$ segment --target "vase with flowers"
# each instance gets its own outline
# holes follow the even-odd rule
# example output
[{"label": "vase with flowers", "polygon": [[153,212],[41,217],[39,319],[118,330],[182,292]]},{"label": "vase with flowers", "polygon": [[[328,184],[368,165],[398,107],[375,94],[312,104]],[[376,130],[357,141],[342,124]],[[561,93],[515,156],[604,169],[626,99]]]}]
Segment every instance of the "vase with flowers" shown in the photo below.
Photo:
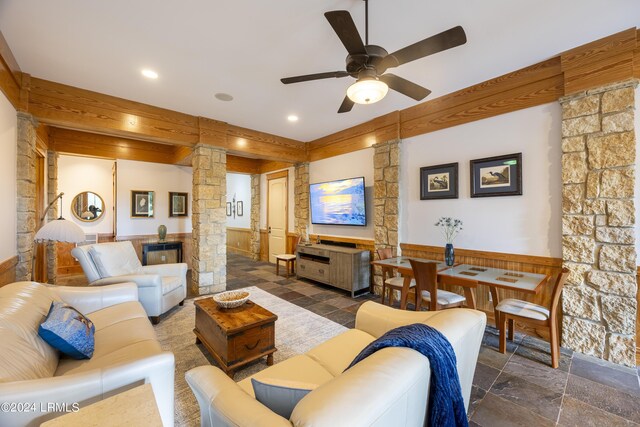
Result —
[{"label": "vase with flowers", "polygon": [[461,220],[449,217],[441,217],[435,224],[435,226],[440,227],[446,242],[444,254],[446,266],[453,266],[455,257],[453,242],[458,233],[463,229],[462,227],[463,223]]}]

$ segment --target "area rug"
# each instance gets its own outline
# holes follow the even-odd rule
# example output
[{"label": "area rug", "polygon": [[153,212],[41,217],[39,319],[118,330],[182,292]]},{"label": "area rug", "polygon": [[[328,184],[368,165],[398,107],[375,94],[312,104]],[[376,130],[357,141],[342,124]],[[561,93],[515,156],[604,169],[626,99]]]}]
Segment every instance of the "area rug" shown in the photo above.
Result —
[{"label": "area rug", "polygon": [[[200,419],[198,403],[184,378],[186,371],[198,366],[211,364],[215,366],[215,362],[201,344],[196,345],[193,331],[195,315],[194,299],[188,299],[184,305],[173,310],[154,327],[163,349],[174,353],[176,362],[175,383],[175,426],[200,426]],[[276,322],[276,351],[274,355],[274,364],[298,354],[304,353],[319,344],[347,330],[345,327],[298,306],[286,301],[256,287],[244,288],[251,293],[250,299],[279,316]],[[234,380],[239,381],[267,367],[266,357],[236,372]]]}]

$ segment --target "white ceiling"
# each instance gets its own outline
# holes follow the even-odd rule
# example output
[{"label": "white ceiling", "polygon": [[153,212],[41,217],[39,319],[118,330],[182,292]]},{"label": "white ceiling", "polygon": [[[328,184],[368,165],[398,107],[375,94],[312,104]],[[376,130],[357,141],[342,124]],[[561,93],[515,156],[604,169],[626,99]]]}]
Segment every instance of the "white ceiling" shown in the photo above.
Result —
[{"label": "white ceiling", "polygon": [[[283,77],[344,69],[345,49],[322,14],[328,10],[349,9],[362,35],[364,28],[364,2],[360,0],[186,0],[0,0],[0,27],[22,70],[38,77],[191,114],[204,116],[241,126],[306,141],[338,131],[390,112],[413,106],[416,102],[392,91],[379,103],[367,106],[356,105],[351,113],[336,114],[352,78],[323,80],[284,86],[278,79]],[[370,0],[370,43],[381,45],[391,52],[456,25],[462,25],[467,33],[468,44],[398,67],[392,72],[433,90],[428,100],[546,59],[568,49],[640,24],[640,1],[633,0]],[[139,74],[144,67],[155,69],[161,78],[151,82]],[[217,91],[233,94],[233,102],[220,102],[213,97]],[[293,124],[285,120],[288,114],[297,114],[301,120]]]}]

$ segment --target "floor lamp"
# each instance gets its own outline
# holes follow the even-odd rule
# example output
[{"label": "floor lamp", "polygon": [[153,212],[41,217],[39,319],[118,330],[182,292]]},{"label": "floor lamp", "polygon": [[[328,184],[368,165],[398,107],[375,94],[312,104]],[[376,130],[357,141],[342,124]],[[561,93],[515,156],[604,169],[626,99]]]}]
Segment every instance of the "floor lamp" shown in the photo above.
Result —
[{"label": "floor lamp", "polygon": [[[40,220],[40,228],[37,232],[34,239],[35,243],[46,242],[60,242],[79,243],[85,241],[85,233],[78,225],[70,221],[66,220],[62,217],[62,202],[60,202],[60,214],[59,218],[48,222],[43,227],[42,224],[47,214],[50,209],[58,199],[62,200],[63,192],[61,192],[46,208],[43,215]],[[34,244],[32,263],[32,281],[35,277],[36,249]]]}]

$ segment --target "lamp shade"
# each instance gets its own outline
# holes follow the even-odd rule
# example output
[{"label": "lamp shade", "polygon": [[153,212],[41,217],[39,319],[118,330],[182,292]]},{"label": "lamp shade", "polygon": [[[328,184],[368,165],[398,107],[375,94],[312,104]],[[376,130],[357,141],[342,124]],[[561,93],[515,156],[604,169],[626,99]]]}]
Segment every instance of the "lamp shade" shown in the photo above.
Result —
[{"label": "lamp shade", "polygon": [[347,90],[347,96],[354,102],[360,104],[371,104],[379,101],[386,96],[388,89],[388,85],[376,78],[363,78],[365,79],[360,79],[350,86]]},{"label": "lamp shade", "polygon": [[79,243],[85,241],[85,234],[81,228],[76,224],[61,218],[50,221],[46,224],[36,233],[35,240],[38,241],[53,241],[75,243]]}]

